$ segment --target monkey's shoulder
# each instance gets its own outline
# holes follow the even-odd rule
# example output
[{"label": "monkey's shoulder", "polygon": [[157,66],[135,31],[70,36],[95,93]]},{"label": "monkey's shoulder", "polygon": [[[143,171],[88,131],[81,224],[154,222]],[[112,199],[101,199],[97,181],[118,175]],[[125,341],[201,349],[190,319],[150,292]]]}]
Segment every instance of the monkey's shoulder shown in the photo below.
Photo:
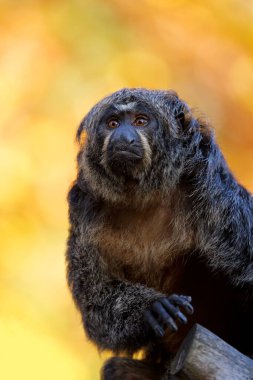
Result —
[{"label": "monkey's shoulder", "polygon": [[97,221],[101,215],[102,205],[97,201],[94,198],[91,191],[89,189],[85,184],[81,188],[79,184],[75,181],[71,187],[68,194],[69,213],[70,223],[80,223],[88,225],[97,224]]}]

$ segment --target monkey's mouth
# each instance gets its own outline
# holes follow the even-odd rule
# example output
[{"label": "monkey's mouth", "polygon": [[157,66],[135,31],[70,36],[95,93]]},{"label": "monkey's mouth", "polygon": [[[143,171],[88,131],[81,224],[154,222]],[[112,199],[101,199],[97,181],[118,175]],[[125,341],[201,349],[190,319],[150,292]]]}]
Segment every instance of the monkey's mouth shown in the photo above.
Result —
[{"label": "monkey's mouth", "polygon": [[114,160],[122,159],[123,160],[137,161],[142,159],[142,154],[134,152],[127,150],[123,150],[115,152],[111,155],[111,159]]},{"label": "monkey's mouth", "polygon": [[132,144],[126,145],[125,143],[123,144],[119,144],[110,146],[108,150],[108,155],[109,159],[113,161],[116,160],[122,160],[132,162],[138,161],[142,159],[144,153],[143,148],[140,144],[136,144],[130,145]]},{"label": "monkey's mouth", "polygon": [[110,151],[108,153],[108,163],[110,167],[113,172],[116,172],[116,174],[121,174],[126,175],[124,174],[129,173],[140,164],[143,158],[143,153],[140,149],[136,150],[132,149],[116,149],[118,150]]}]

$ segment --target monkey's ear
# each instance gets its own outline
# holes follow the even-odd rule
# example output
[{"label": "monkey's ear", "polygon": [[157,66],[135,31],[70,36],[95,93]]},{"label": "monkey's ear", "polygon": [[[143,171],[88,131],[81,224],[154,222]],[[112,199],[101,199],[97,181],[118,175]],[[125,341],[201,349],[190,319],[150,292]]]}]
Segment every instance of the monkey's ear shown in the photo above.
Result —
[{"label": "monkey's ear", "polygon": [[80,126],[78,128],[76,135],[76,140],[79,142],[81,134],[83,130],[83,123],[81,122]]},{"label": "monkey's ear", "polygon": [[184,129],[186,126],[186,122],[185,115],[188,111],[188,109],[186,108],[184,103],[179,103],[175,109],[174,110],[174,114],[175,118],[180,126]]},{"label": "monkey's ear", "polygon": [[191,120],[191,110],[189,106],[183,101],[179,99],[177,99],[179,100],[175,103],[173,108],[174,112],[174,116],[178,124],[181,128],[182,130],[186,130],[188,128],[190,120]]},{"label": "monkey's ear", "polygon": [[177,121],[183,129],[185,125],[185,113],[182,111],[181,111],[175,115],[175,117]]},{"label": "monkey's ear", "polygon": [[80,146],[84,146],[86,144],[87,140],[87,129],[86,131],[84,120],[83,120],[80,125],[77,131],[76,136],[76,140],[77,142]]}]

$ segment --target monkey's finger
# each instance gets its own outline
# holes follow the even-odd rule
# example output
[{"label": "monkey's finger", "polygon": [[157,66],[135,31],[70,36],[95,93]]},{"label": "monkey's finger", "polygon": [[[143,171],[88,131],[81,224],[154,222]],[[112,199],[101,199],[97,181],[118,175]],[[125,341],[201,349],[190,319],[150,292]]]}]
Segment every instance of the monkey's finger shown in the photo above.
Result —
[{"label": "monkey's finger", "polygon": [[181,306],[186,310],[188,314],[193,314],[194,310],[192,306],[188,300],[187,301],[183,295],[183,297],[175,294],[171,295],[172,296],[167,297],[169,301],[177,305],[177,306]]},{"label": "monkey's finger", "polygon": [[185,324],[187,323],[187,319],[184,315],[179,309],[179,308],[174,306],[167,298],[162,298],[160,301],[166,309],[173,317],[178,319],[181,323]]},{"label": "monkey's finger", "polygon": [[188,296],[181,296],[175,294],[169,297],[168,297],[170,301],[177,305],[182,307],[186,310],[188,314],[193,314],[194,310],[192,306],[188,300]]},{"label": "monkey's finger", "polygon": [[190,296],[184,295],[180,295],[178,296],[184,299],[189,302],[192,302],[192,297]]},{"label": "monkey's finger", "polygon": [[153,316],[151,312],[147,311],[144,314],[144,318],[149,325],[154,331],[157,337],[163,337],[164,335],[164,331],[163,329],[157,321]]},{"label": "monkey's finger", "polygon": [[152,307],[152,310],[154,310],[164,323],[168,325],[168,326],[173,332],[178,330],[178,328],[172,317],[170,316],[166,310],[159,301],[158,301],[154,303]]}]

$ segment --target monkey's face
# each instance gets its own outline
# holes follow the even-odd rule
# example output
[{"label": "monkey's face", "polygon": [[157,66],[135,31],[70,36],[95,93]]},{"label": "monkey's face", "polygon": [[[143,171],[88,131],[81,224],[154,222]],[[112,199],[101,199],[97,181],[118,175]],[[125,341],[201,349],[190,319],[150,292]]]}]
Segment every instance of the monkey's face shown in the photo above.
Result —
[{"label": "monkey's face", "polygon": [[104,99],[95,105],[80,125],[77,135],[79,143],[82,139],[82,132],[87,134],[86,144],[81,144],[78,157],[79,181],[84,179],[97,193],[114,200],[122,199],[130,189],[132,194],[139,194],[139,198],[157,191],[166,192],[175,187],[179,182],[187,165],[187,160],[194,148],[193,127],[195,122],[187,105],[179,99],[173,91],[157,91],[141,89],[123,89]]},{"label": "monkey's face", "polygon": [[131,103],[126,104],[110,105],[105,111],[101,119],[98,124],[97,135],[97,143],[100,144],[101,152],[101,158],[100,162],[106,171],[118,176],[124,177],[129,179],[138,177],[142,171],[148,170],[152,160],[151,158],[152,154],[151,147],[149,142],[157,129],[158,123],[154,115],[143,104]]}]

